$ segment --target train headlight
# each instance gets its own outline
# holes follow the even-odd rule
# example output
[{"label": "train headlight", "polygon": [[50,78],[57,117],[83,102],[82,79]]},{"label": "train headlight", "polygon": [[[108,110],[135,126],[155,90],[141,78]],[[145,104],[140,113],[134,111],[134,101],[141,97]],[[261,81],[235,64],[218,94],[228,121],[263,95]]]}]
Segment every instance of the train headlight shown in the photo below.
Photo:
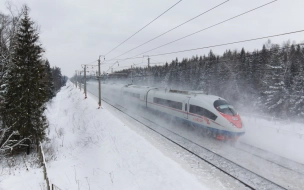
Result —
[{"label": "train headlight", "polygon": [[232,120],[236,121],[240,120],[236,117],[232,117]]}]

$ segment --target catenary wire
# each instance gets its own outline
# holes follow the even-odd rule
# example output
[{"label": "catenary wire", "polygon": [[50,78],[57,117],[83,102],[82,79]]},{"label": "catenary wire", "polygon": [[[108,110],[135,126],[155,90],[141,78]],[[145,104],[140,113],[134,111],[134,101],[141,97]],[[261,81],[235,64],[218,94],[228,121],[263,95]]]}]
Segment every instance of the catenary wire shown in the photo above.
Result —
[{"label": "catenary wire", "polygon": [[161,34],[141,44],[126,52],[124,52],[124,53],[117,56],[112,59],[108,60],[109,61],[113,60],[132,51],[152,41],[172,31],[193,20],[213,10],[226,3],[231,0],[226,0],[226,1],[219,4],[206,11],[205,11],[202,13],[186,21],[181,24],[180,24]]},{"label": "catenary wire", "polygon": [[136,59],[141,58],[143,57],[138,57],[138,56],[154,50],[159,48],[170,44],[180,40],[186,38],[190,36],[198,33],[202,31],[206,30],[210,28],[221,24],[228,21],[236,18],[246,14],[248,13],[256,10],[263,7],[275,2],[279,0],[275,0],[270,2],[269,2],[260,6],[245,12],[230,18],[218,23],[201,30],[200,30],[196,32],[183,37],[176,40],[172,41],[168,43],[158,47],[142,53],[135,56],[121,59],[116,59],[114,58],[106,61],[114,60],[123,61],[121,60]]},{"label": "catenary wire", "polygon": [[208,46],[199,48],[184,50],[172,52],[165,53],[161,54],[149,55],[150,57],[157,56],[167,55],[170,54],[179,53],[198,50],[209,48],[223,46],[234,44],[248,42],[257,40],[261,40],[262,39],[276,37],[286,35],[297,33],[304,32],[304,30],[301,30],[297,31],[291,32],[280,34],[274,35],[257,38],[254,38],[252,39],[239,41],[228,43],[221,44],[212,46]]},{"label": "catenary wire", "polygon": [[134,36],[145,28],[151,24],[156,20],[159,18],[171,9],[181,2],[183,0],[181,0],[179,1],[172,6],[164,12],[151,21],[143,27],[128,38],[114,48],[105,54],[106,55],[107,55],[123,44]]},{"label": "catenary wire", "polygon": [[273,1],[272,1],[262,5],[250,10],[235,16],[220,22],[216,24],[210,26],[203,29],[190,34],[175,40],[162,45],[157,47],[141,53],[134,56],[134,57],[145,54],[152,51],[168,45],[176,42],[191,36],[206,30],[214,27],[229,21],[237,18],[244,15],[259,9],[275,2],[279,0],[275,0]]},{"label": "catenary wire", "polygon": [[90,62],[84,65],[88,65],[96,62],[99,60],[95,60],[95,61]]},{"label": "catenary wire", "polygon": [[[175,53],[179,53],[184,52],[193,51],[210,48],[213,47],[218,47],[225,46],[233,44],[242,43],[246,42],[259,40],[263,39],[270,38],[287,35],[303,32],[304,32],[304,30],[298,30],[300,31],[296,31],[284,33],[267,36],[262,37],[254,38],[251,39],[238,41],[226,43],[213,45],[197,48],[192,49],[188,49],[179,51],[169,52],[159,54],[149,55],[149,57],[153,57],[166,55]],[[121,59],[115,59],[118,61],[122,62],[127,60],[136,59],[140,59],[143,57],[141,56],[139,57],[132,57]],[[304,44],[300,44],[298,45],[302,45]]]}]

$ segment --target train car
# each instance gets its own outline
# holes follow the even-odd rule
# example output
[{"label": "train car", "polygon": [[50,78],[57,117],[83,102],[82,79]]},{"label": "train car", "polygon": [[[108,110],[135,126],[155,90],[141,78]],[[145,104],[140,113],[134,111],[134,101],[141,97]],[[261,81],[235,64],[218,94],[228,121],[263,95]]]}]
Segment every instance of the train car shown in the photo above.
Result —
[{"label": "train car", "polygon": [[242,123],[240,115],[235,110],[226,100],[217,96],[204,94],[202,91],[184,91],[150,87],[145,86],[127,85],[122,86],[114,84],[110,85],[104,83],[102,87],[108,91],[113,91],[116,96],[119,94],[121,98],[130,105],[140,106],[155,110],[183,120],[195,126],[205,129],[215,137],[220,140],[233,139],[237,138],[245,133],[245,129]]}]

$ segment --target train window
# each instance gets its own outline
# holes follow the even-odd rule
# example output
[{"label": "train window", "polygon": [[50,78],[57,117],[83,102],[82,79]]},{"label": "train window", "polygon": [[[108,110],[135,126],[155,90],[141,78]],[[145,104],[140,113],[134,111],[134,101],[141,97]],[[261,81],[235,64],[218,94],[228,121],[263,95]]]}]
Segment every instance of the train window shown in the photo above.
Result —
[{"label": "train window", "polygon": [[198,106],[192,105],[190,103],[190,108],[189,112],[192,113],[199,115],[204,116],[210,119],[215,120],[216,120],[217,116],[208,110],[204,108]]},{"label": "train window", "polygon": [[138,98],[139,99],[140,98],[140,94],[138,94],[130,92],[125,91],[124,94],[131,97]]},{"label": "train window", "polygon": [[187,111],[187,104],[185,104],[185,111]]},{"label": "train window", "polygon": [[223,100],[216,100],[214,103],[214,107],[220,112],[224,114],[231,115],[233,116],[237,114],[235,110],[227,101]]},{"label": "train window", "polygon": [[159,104],[170,107],[176,109],[182,110],[182,104],[181,102],[177,102],[175,101],[169,100],[158,98],[153,98],[153,102]]}]

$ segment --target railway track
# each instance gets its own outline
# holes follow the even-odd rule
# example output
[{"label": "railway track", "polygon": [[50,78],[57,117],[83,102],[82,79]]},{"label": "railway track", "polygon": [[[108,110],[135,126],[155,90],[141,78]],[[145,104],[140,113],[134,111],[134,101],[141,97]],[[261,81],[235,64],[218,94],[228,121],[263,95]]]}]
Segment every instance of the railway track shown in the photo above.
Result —
[{"label": "railway track", "polygon": [[[226,145],[230,145],[233,148],[251,155],[269,163],[272,167],[273,168],[275,167],[287,170],[291,172],[292,173],[297,173],[297,175],[302,177],[303,179],[304,177],[304,165],[274,154],[248,144],[240,141],[217,141],[216,139],[216,143],[220,142]],[[209,136],[211,143],[215,143],[214,141],[214,137],[211,135],[207,136],[204,134],[199,134],[205,136],[205,138]],[[183,136],[185,135],[180,135],[182,136],[186,139],[190,141],[188,137]],[[200,143],[196,142],[194,143],[198,144]],[[180,134],[183,133],[182,131]],[[287,175],[289,174],[284,173]],[[176,123],[173,124],[176,125]],[[301,178],[298,179],[301,180]]]},{"label": "railway track", "polygon": [[[119,105],[114,105],[108,100],[102,99],[115,109],[119,110],[121,112],[127,116],[135,120],[179,147],[183,149],[196,157],[201,160],[207,163],[216,168],[237,181],[242,184],[249,189],[301,189],[301,183],[296,185],[292,182],[288,181],[284,183],[281,182],[280,178],[274,178],[268,176],[249,167],[240,165],[238,161],[232,160],[226,157],[226,154],[219,154],[216,149],[206,147],[205,144],[195,142],[181,132],[178,134],[175,129],[171,130],[165,127],[165,125],[156,123],[148,117],[140,116],[130,113],[130,110],[126,109],[126,108]],[[243,146],[235,146],[235,144],[230,144],[233,148],[256,157],[264,160],[269,162],[268,166],[274,165],[278,168],[282,168],[282,171],[288,170],[292,172],[296,172],[299,176],[304,177],[302,170],[304,167],[302,164],[294,165],[294,163],[290,164],[285,162],[280,159],[273,159],[272,156],[267,156],[268,152],[261,149],[259,151],[256,155],[256,151],[252,151],[253,149],[259,149],[249,145],[242,143],[238,143]],[[212,144],[214,139],[212,138],[209,139],[207,138]],[[220,142],[226,146],[227,148],[227,143]],[[94,95],[94,91],[90,93]],[[278,171],[277,169],[272,171]],[[215,142],[219,143],[219,141]],[[300,181],[302,181],[300,177]]]},{"label": "railway track", "polygon": [[173,131],[161,126],[153,121],[147,118],[140,116],[134,116],[126,112],[124,107],[113,105],[109,100],[103,99],[104,102],[131,118],[135,120],[164,138],[205,162],[211,165],[232,178],[236,180],[247,188],[250,189],[289,189],[269,180],[262,176],[253,172],[238,164],[205,147],[194,142],[178,134]]},{"label": "railway track", "polygon": [[[241,145],[241,147],[237,145],[233,144],[232,146],[237,149],[244,152],[248,153],[264,160],[273,164],[291,171],[295,172],[304,177],[304,165],[299,163],[294,162],[287,159],[271,153],[267,152],[266,151],[243,142],[238,142],[239,145]],[[278,159],[274,159],[275,156]],[[246,147],[248,148],[243,148]]]}]

